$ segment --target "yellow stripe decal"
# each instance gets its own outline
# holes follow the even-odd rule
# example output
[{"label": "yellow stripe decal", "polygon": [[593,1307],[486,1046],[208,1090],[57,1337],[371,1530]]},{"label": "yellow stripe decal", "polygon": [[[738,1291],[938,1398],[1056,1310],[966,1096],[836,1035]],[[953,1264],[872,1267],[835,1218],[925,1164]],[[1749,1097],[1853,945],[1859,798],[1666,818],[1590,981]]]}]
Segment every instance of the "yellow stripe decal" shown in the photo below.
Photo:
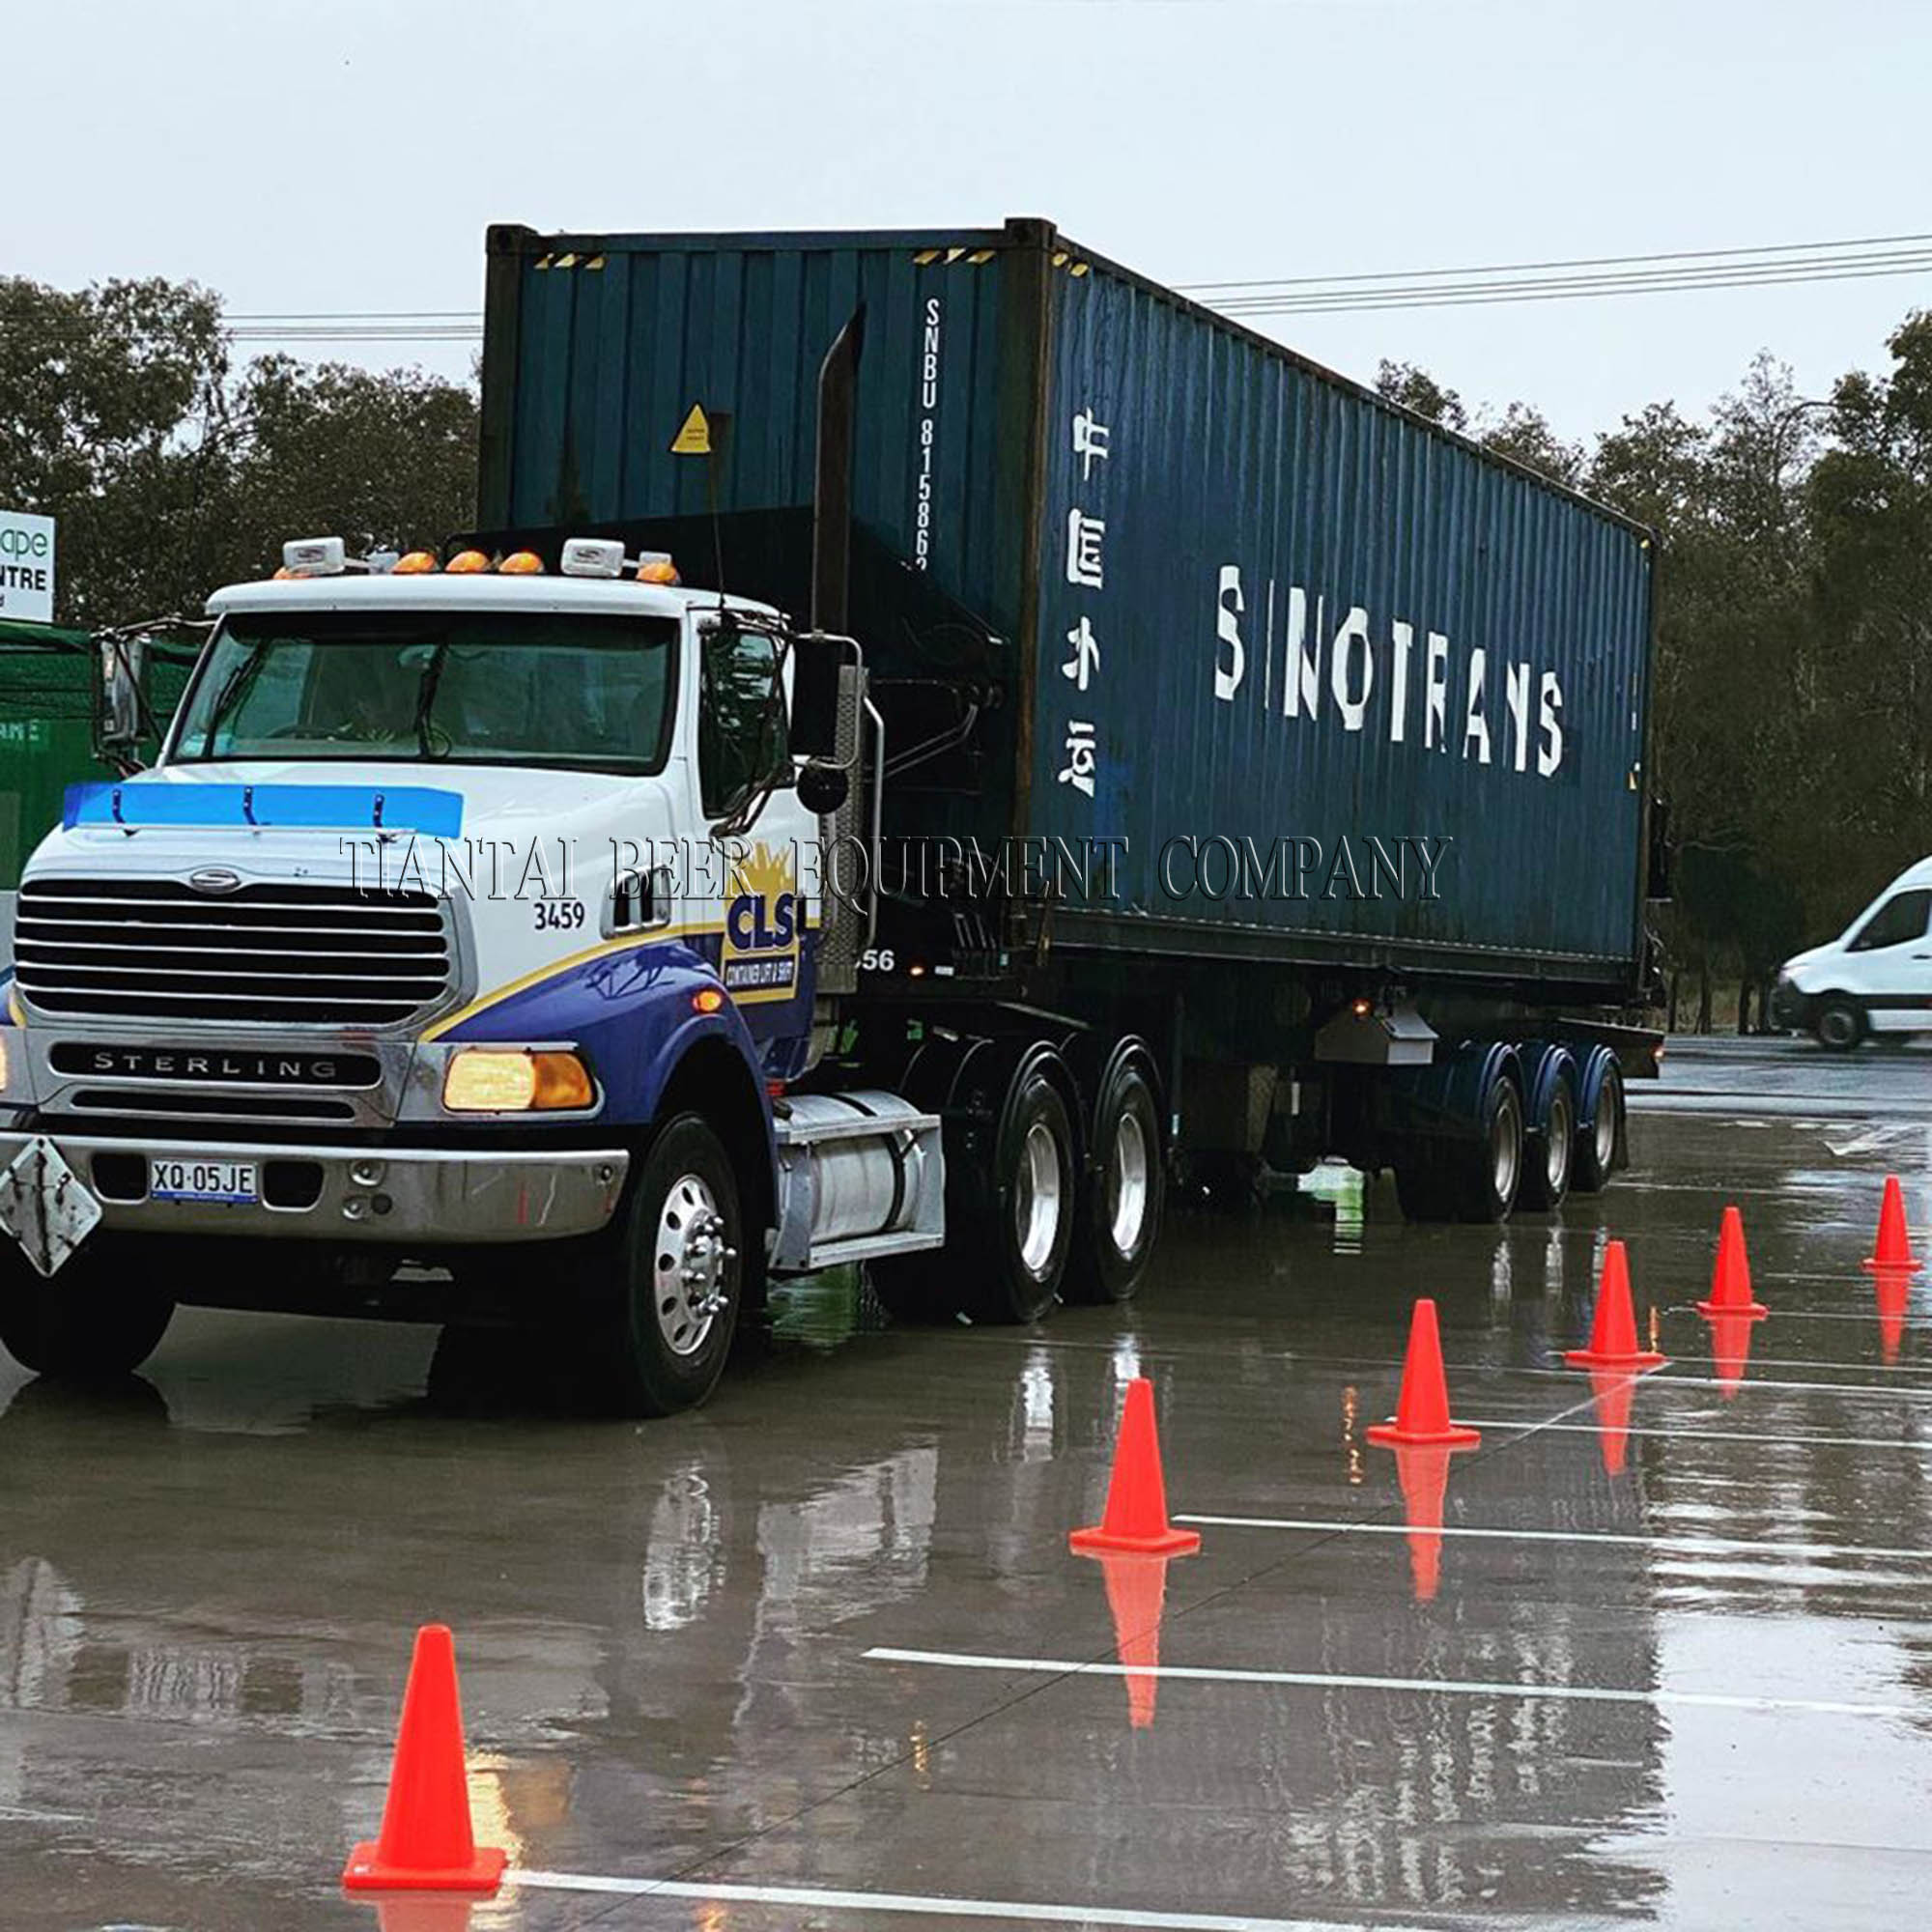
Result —
[{"label": "yellow stripe decal", "polygon": [[590,961],[647,946],[714,933],[723,933],[722,920],[667,926],[606,941],[531,971],[478,997],[426,1030],[421,1037],[426,1041],[435,1040],[477,1014],[533,986],[561,976]]}]

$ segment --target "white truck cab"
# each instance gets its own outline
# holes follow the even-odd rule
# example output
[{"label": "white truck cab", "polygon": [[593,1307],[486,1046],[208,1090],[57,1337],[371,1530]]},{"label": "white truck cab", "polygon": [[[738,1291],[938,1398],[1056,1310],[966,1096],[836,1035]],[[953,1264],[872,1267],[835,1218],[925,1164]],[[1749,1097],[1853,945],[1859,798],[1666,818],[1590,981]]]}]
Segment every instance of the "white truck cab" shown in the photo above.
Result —
[{"label": "white truck cab", "polygon": [[429,554],[357,569],[332,539],[291,544],[279,578],[215,592],[211,633],[154,768],[76,788],[21,879],[12,980],[0,987],[0,1344],[32,1369],[125,1374],[156,1344],[177,1300],[349,1311],[377,1292],[415,1294],[412,1266],[449,1271],[460,1309],[510,1291],[613,1366],[628,1408],[662,1412],[703,1398],[766,1271],[933,1247],[944,1233],[938,1122],[888,1094],[782,1097],[822,1053],[822,898],[802,868],[849,791],[834,764],[794,761],[789,707],[802,652],[828,665],[845,639],[796,637],[771,607],[679,587],[667,560],[579,538],[550,555]]},{"label": "white truck cab", "polygon": [[1781,1027],[1811,1031],[1824,1045],[1838,1050],[1853,1048],[1870,1034],[1904,1035],[1932,1031],[1932,856],[1906,868],[1833,940],[1792,956],[1781,967],[1772,999],[1773,1021]]}]

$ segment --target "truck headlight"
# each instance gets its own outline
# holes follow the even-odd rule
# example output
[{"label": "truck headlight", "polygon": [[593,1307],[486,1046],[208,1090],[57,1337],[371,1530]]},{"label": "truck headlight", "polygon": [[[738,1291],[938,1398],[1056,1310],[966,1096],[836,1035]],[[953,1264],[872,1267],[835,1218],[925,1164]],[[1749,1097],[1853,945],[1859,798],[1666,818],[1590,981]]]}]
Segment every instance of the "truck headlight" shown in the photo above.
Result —
[{"label": "truck headlight", "polygon": [[477,1047],[459,1050],[446,1065],[442,1103],[447,1112],[489,1113],[584,1109],[594,1102],[594,1090],[588,1071],[575,1053]]}]

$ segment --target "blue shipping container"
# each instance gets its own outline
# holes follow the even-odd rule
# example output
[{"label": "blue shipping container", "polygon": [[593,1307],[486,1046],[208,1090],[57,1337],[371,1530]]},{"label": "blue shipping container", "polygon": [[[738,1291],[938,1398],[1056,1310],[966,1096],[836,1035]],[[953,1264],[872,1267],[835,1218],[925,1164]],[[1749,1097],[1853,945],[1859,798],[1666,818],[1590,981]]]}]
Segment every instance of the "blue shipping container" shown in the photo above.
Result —
[{"label": "blue shipping container", "polygon": [[[554,237],[493,229],[484,368],[482,525],[674,531],[696,578],[718,532],[730,586],[804,609],[800,541],[757,537],[758,522],[810,503],[818,361],[855,308],[867,310],[855,441],[855,620],[911,743],[951,728],[935,689],[971,689],[976,718],[965,743],[894,783],[898,830],[1043,837],[1112,855],[1056,918],[1056,945],[1383,964],[1407,971],[1628,989],[1639,955],[1654,552],[1647,532],[1027,220],[995,232]],[[694,402],[722,426],[711,461],[673,456],[669,446]]]}]

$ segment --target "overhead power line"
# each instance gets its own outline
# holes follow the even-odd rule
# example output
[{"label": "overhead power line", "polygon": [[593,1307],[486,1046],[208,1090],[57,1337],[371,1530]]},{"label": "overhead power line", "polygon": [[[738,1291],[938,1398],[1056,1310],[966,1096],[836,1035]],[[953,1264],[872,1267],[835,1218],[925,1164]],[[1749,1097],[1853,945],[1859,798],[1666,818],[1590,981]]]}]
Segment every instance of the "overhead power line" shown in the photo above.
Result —
[{"label": "overhead power line", "polygon": [[[1314,276],[1253,278],[1179,285],[1179,291],[1235,319],[1591,299],[1812,284],[1932,273],[1932,234],[1907,234],[1777,244]],[[230,339],[239,345],[296,347],[476,344],[484,333],[479,310],[237,311],[224,318]]]}]

